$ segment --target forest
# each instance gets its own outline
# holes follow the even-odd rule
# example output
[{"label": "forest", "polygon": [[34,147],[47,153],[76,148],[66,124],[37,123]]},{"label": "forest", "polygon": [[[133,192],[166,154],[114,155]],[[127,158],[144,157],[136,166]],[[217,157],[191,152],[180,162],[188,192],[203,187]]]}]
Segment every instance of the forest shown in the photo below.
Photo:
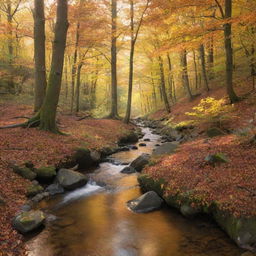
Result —
[{"label": "forest", "polygon": [[256,0],[0,0],[0,215],[0,256],[169,256],[256,256],[256,26]]}]

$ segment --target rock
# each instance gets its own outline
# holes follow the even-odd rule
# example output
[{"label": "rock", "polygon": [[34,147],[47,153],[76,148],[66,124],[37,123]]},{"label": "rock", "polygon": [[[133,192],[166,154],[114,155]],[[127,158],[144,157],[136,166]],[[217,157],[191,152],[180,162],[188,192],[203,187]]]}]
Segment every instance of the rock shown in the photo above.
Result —
[{"label": "rock", "polygon": [[150,159],[150,155],[145,153],[143,153],[143,154],[134,160],[130,165],[130,167],[133,167],[137,172],[141,172],[144,167],[148,164]]},{"label": "rock", "polygon": [[38,185],[39,183],[37,180],[33,180],[31,183],[34,185]]},{"label": "rock", "polygon": [[99,163],[101,159],[101,155],[99,152],[95,151],[91,151],[85,148],[78,148],[72,158],[73,162],[73,165],[79,164],[79,169],[87,169],[93,166],[97,166]]},{"label": "rock", "polygon": [[131,149],[127,146],[123,146],[125,147],[121,147],[120,150],[121,151],[129,151]]},{"label": "rock", "polygon": [[155,144],[155,147],[159,147],[161,145],[159,144]]},{"label": "rock", "polygon": [[25,163],[25,167],[29,168],[29,169],[33,170],[34,166],[34,164],[30,161],[29,161]]},{"label": "rock", "polygon": [[152,141],[148,138],[146,138],[142,141],[148,142]]},{"label": "rock", "polygon": [[48,186],[45,190],[47,193],[48,191],[51,196],[58,194],[64,193],[64,188],[59,184],[52,184]]},{"label": "rock", "polygon": [[94,164],[96,164],[100,163],[101,158],[101,154],[97,151],[93,150],[95,151],[91,151],[90,154],[92,160]]},{"label": "rock", "polygon": [[142,147],[146,147],[148,145],[145,143],[139,143],[139,146]]},{"label": "rock", "polygon": [[45,218],[45,216],[43,212],[39,210],[33,211],[35,210],[33,210],[26,212],[22,212],[22,213],[15,217],[13,224],[14,228],[18,231],[24,234],[34,230],[41,226],[44,222]]},{"label": "rock", "polygon": [[31,184],[31,185],[27,187],[26,195],[29,197],[31,197],[35,196],[35,195],[40,193],[43,192],[44,188],[43,190],[43,187],[37,184],[38,185]]},{"label": "rock", "polygon": [[86,176],[78,172],[66,169],[60,169],[57,175],[57,180],[60,185],[64,188],[68,190],[73,190],[80,187],[84,186],[87,182],[87,180]]},{"label": "rock", "polygon": [[130,166],[126,167],[120,172],[124,174],[129,174],[136,173],[136,169]]},{"label": "rock", "polygon": [[31,210],[32,209],[30,205],[29,204],[25,204],[21,206],[21,211],[23,212],[27,212]]},{"label": "rock", "polygon": [[30,200],[34,203],[37,203],[41,201],[45,198],[49,196],[49,193],[45,194],[46,193],[40,193],[36,195]]},{"label": "rock", "polygon": [[214,165],[218,163],[228,163],[229,161],[229,160],[225,154],[221,153],[219,153],[212,155],[208,155],[205,159],[205,161],[211,164],[212,165]]},{"label": "rock", "polygon": [[36,178],[37,174],[30,169],[26,167],[20,167],[15,165],[14,167],[13,165],[13,168],[14,172],[18,174],[24,178],[30,180],[34,180]]},{"label": "rock", "polygon": [[163,202],[163,200],[153,191],[149,191],[140,197],[136,199],[128,201],[127,204],[128,208],[133,211],[139,213],[144,213],[152,211],[160,208]]},{"label": "rock", "polygon": [[46,181],[52,180],[56,175],[56,168],[53,166],[50,166],[46,167],[42,167],[35,169],[35,171],[37,175],[37,179],[41,180]]},{"label": "rock", "polygon": [[130,149],[134,150],[138,150],[138,147],[134,145],[130,147],[132,148]]},{"label": "rock", "polygon": [[178,146],[177,143],[169,142],[167,143],[165,143],[160,146],[153,151],[152,155],[161,155],[170,154],[174,153]]},{"label": "rock", "polygon": [[211,127],[213,128],[209,128],[206,132],[207,136],[211,138],[218,136],[225,135],[224,131],[223,131],[220,129],[216,127]]},{"label": "rock", "polygon": [[131,143],[136,143],[138,140],[139,139],[137,134],[133,131],[131,132],[128,134],[127,134],[120,138],[118,143],[122,144],[123,142],[124,144]]},{"label": "rock", "polygon": [[190,218],[195,216],[200,213],[200,212],[201,211],[196,208],[191,207],[189,204],[185,204],[181,206],[180,210],[183,216],[187,217],[191,217]]}]

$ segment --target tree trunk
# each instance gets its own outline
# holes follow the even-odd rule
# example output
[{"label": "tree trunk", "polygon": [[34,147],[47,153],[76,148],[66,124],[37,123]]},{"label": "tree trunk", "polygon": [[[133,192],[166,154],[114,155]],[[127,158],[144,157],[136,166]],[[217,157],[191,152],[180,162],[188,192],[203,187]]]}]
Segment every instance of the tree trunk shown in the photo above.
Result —
[{"label": "tree trunk", "polygon": [[161,56],[158,57],[158,58],[160,74],[161,84],[161,89],[162,93],[165,106],[165,108],[167,112],[168,113],[172,112],[171,111],[167,95],[166,91],[165,82],[164,68],[163,64],[163,60]]},{"label": "tree trunk", "polygon": [[154,104],[155,109],[157,109],[157,100],[155,86],[153,75],[153,72],[151,72],[151,79],[152,83],[153,95],[152,94],[153,98]]},{"label": "tree trunk", "polygon": [[213,71],[214,63],[214,43],[213,36],[212,36],[210,41],[208,54],[208,58],[209,72],[209,78],[211,81],[214,77],[214,69]]},{"label": "tree trunk", "polygon": [[112,20],[111,45],[111,107],[110,118],[118,118],[118,111],[117,92],[117,31],[116,33],[117,27],[117,0],[112,0],[111,5]]},{"label": "tree trunk", "polygon": [[51,66],[48,83],[46,94],[42,107],[36,116],[30,120],[30,123],[34,122],[38,120],[40,124],[40,129],[53,132],[55,133],[59,132],[56,123],[56,116],[57,108],[61,86],[62,73],[63,71],[64,55],[66,43],[66,39],[68,26],[68,22],[67,17],[68,9],[67,0],[57,0],[57,14],[55,28],[55,32],[53,46],[52,59]]},{"label": "tree trunk", "polygon": [[187,90],[187,93],[190,99],[193,99],[193,97],[190,87],[188,74],[187,63],[187,52],[188,51],[184,50],[183,51],[181,54],[181,58],[182,74],[182,80],[184,88]]},{"label": "tree trunk", "polygon": [[34,48],[35,70],[35,92],[34,111],[37,112],[41,107],[42,106],[45,95],[46,88],[47,84],[46,77],[45,51],[45,25],[44,4],[44,0],[34,0]]},{"label": "tree trunk", "polygon": [[239,99],[235,92],[233,88],[233,58],[232,39],[232,26],[230,22],[230,20],[232,16],[232,0],[225,0],[225,18],[227,23],[225,24],[224,25],[224,34],[225,42],[226,62],[226,79],[227,93],[229,97],[231,103],[236,103]]},{"label": "tree trunk", "polygon": [[196,91],[198,88],[198,72],[196,58],[196,54],[194,50],[193,51],[193,60],[195,75],[195,85]]},{"label": "tree trunk", "polygon": [[7,14],[8,32],[8,38],[7,42],[8,46],[8,55],[10,72],[11,72],[10,76],[8,80],[8,88],[10,93],[14,94],[15,92],[15,86],[14,84],[12,72],[13,72],[13,30],[13,20],[12,9],[12,5],[11,0],[7,0]]},{"label": "tree trunk", "polygon": [[135,42],[134,37],[134,4],[133,0],[130,0],[130,12],[131,24],[130,22],[131,30],[131,46],[130,50],[129,69],[129,76],[128,95],[127,104],[126,115],[124,121],[125,123],[129,123],[131,114],[132,93],[133,85],[133,76],[134,58]]},{"label": "tree trunk", "polygon": [[77,74],[76,89],[76,112],[77,114],[80,110],[80,90],[81,78],[80,80],[81,76],[81,71],[83,64],[84,63],[80,63],[78,66],[77,70]]},{"label": "tree trunk", "polygon": [[76,34],[75,49],[74,51],[73,62],[71,74],[72,75],[71,80],[71,113],[73,113],[74,104],[75,92],[75,81],[77,66],[76,68],[77,62],[78,49],[79,37],[79,32],[80,24],[78,20],[76,28]]},{"label": "tree trunk", "polygon": [[205,49],[203,44],[201,44],[199,49],[200,53],[201,64],[202,72],[203,77],[206,90],[209,91],[210,91],[208,83],[208,79],[207,74],[205,62]]},{"label": "tree trunk", "polygon": [[172,101],[173,103],[173,87],[172,89],[173,83],[173,79],[172,70],[172,66],[171,59],[169,54],[168,52],[167,56],[169,71],[168,79],[169,89],[169,94]]}]

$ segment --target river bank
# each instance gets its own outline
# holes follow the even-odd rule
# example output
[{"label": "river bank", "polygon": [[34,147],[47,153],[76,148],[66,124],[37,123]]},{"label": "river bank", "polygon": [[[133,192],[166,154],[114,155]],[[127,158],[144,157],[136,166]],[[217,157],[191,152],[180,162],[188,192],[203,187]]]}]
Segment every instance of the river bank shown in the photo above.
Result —
[{"label": "river bank", "polygon": [[[25,164],[33,164],[33,168],[47,167],[51,166],[55,168],[68,162],[75,165],[75,162],[69,161],[71,156],[79,149],[84,149],[92,151],[103,152],[107,154],[113,153],[118,147],[118,141],[127,138],[128,134],[133,134],[134,126],[124,124],[120,121],[108,120],[98,120],[90,119],[77,121],[78,117],[73,117],[66,115],[59,115],[58,119],[60,124],[61,130],[69,135],[66,136],[56,135],[34,129],[28,129],[18,128],[1,130],[0,137],[0,173],[1,177],[0,182],[0,206],[1,210],[0,223],[0,255],[13,255],[18,256],[25,255],[25,251],[23,241],[23,237],[14,230],[12,226],[12,221],[14,217],[27,200],[26,196],[28,188],[33,183],[28,179],[24,179],[13,171],[12,166],[25,167]],[[17,105],[4,103],[1,107],[0,127],[2,126],[24,121],[26,119],[14,118],[20,116],[31,116],[33,112],[31,107],[26,105]]]}]

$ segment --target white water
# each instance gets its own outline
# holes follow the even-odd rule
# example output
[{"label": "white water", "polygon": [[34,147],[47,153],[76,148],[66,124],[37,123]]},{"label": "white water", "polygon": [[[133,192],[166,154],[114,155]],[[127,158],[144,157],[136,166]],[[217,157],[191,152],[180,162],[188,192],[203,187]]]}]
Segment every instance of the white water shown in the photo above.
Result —
[{"label": "white water", "polygon": [[103,191],[104,189],[103,187],[99,186],[94,182],[93,181],[89,181],[85,186],[72,192],[71,192],[64,196],[62,203],[66,203],[72,200],[79,199],[79,198],[89,196],[97,192]]}]

